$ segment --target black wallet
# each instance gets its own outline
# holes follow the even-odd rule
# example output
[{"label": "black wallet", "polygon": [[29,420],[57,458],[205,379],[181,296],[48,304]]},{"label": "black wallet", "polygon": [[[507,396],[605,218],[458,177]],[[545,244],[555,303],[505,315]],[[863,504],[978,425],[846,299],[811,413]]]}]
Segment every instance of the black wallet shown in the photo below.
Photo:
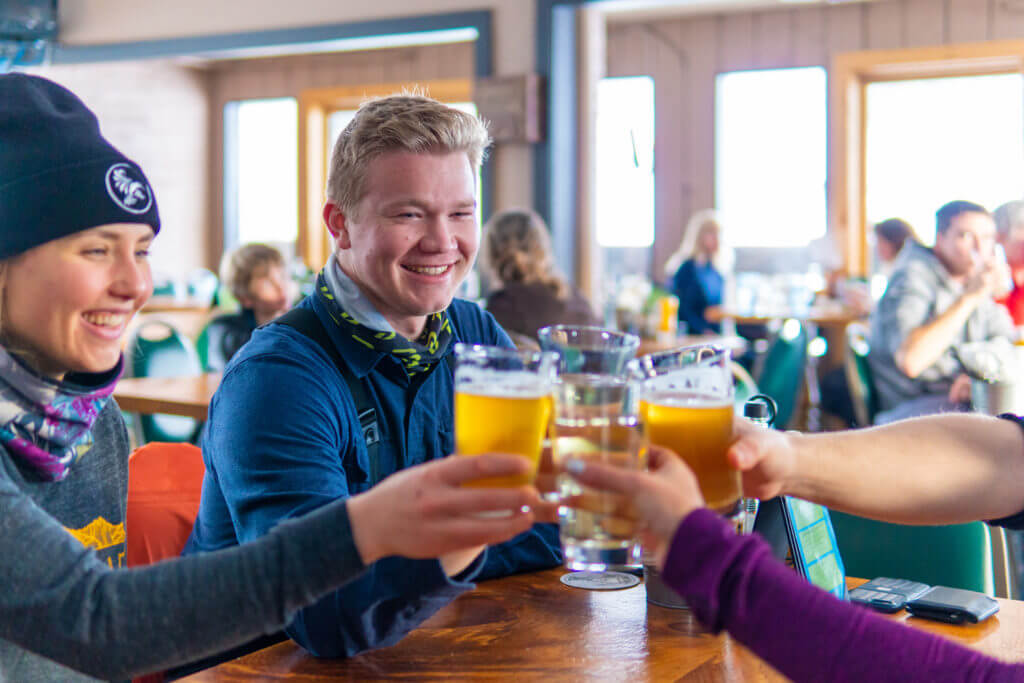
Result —
[{"label": "black wallet", "polygon": [[967,622],[977,623],[995,614],[999,609],[999,604],[995,599],[978,592],[939,586],[935,586],[917,598],[906,603],[905,609],[914,616],[956,624]]}]

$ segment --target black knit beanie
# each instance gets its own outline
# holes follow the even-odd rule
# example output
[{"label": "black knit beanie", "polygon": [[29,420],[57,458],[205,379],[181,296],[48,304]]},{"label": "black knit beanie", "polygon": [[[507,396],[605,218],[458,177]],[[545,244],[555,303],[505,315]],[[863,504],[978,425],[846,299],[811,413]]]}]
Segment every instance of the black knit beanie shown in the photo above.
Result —
[{"label": "black knit beanie", "polygon": [[0,74],[0,259],[5,259],[52,240],[97,226],[121,223],[148,224],[158,233],[160,224],[156,201],[149,183],[138,165],[124,156],[101,135],[96,117],[79,98],[61,86],[42,78],[20,74]]}]

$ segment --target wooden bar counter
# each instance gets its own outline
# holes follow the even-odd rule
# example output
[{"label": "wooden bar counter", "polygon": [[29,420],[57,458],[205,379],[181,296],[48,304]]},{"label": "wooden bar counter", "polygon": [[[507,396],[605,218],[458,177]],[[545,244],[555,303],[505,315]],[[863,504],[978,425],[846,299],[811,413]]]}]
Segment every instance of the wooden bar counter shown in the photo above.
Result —
[{"label": "wooden bar counter", "polygon": [[[477,590],[458,598],[394,646],[361,654],[349,659],[316,659],[288,640],[183,679],[191,682],[222,683],[261,680],[285,680],[296,682],[397,679],[416,680],[447,679],[653,681],[785,681],[784,677],[727,635],[717,636],[701,632],[686,612],[648,605],[643,585],[619,591],[590,591],[564,586],[558,579],[566,570],[556,569],[480,583]],[[916,627],[935,632],[999,658],[1024,660],[1024,602],[1000,600],[1001,612],[980,625],[953,626],[895,615]]]}]

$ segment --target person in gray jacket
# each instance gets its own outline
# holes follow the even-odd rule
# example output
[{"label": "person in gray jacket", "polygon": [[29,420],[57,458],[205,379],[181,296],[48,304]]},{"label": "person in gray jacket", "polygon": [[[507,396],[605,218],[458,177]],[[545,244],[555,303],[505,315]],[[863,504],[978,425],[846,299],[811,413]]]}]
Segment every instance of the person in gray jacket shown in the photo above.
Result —
[{"label": "person in gray jacket", "polygon": [[[129,439],[112,392],[124,366],[120,347],[127,324],[153,292],[147,251],[161,225],[153,192],[142,170],[103,139],[95,116],[74,94],[38,76],[0,75],[0,447],[0,681],[66,681],[123,679],[194,660],[282,629],[296,612],[360,575],[367,565],[392,554],[425,559],[508,539],[532,527],[533,513],[523,507],[540,503],[535,489],[463,489],[462,482],[482,477],[527,472],[527,460],[509,455],[443,459],[399,472],[371,490],[282,523],[261,539],[241,547],[124,570]],[[508,517],[481,517],[478,512],[513,511]]]},{"label": "person in gray jacket", "polygon": [[967,409],[971,386],[957,355],[957,348],[964,343],[1014,337],[1014,327],[1005,308],[996,304],[993,298],[1006,274],[1005,268],[995,257],[995,225],[989,212],[978,204],[960,200],[947,203],[937,211],[937,234],[933,249],[913,242],[901,251],[887,288],[871,318],[869,361],[880,402],[879,424],[913,416]]}]

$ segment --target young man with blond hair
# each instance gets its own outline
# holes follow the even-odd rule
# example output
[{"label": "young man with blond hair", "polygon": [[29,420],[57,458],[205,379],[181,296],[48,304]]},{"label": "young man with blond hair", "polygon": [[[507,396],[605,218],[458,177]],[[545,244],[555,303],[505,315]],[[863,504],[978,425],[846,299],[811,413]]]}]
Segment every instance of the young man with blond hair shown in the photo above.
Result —
[{"label": "young man with blond hair", "polygon": [[[471,268],[478,249],[476,178],[489,138],[484,125],[474,117],[422,96],[401,94],[365,103],[340,136],[333,153],[323,214],[335,251],[319,275],[314,292],[280,323],[261,328],[229,364],[210,408],[210,424],[202,449],[207,468],[201,510],[185,552],[203,552],[260,538],[279,522],[365,490],[397,470],[454,452],[451,355],[456,341],[511,346],[509,338],[491,317],[474,304],[453,298],[457,288]],[[299,613],[286,632],[306,649],[319,656],[345,656],[394,643],[445,604],[474,586],[471,581],[559,565],[561,559],[556,527],[537,525],[505,544],[421,560],[392,557],[373,563],[363,577]]]}]

